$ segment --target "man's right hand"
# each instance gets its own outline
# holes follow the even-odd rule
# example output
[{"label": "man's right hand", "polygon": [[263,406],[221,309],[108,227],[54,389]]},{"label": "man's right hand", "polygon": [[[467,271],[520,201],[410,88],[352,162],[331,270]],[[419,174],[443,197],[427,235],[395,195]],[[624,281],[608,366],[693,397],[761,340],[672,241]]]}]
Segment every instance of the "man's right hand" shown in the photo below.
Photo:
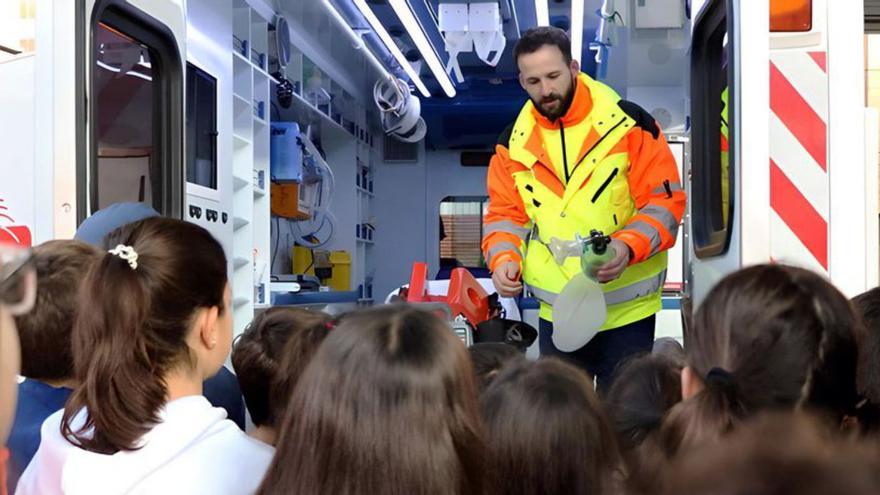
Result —
[{"label": "man's right hand", "polygon": [[520,264],[512,261],[501,265],[493,272],[492,277],[493,283],[499,295],[503,297],[514,297],[520,294],[523,290],[523,286],[520,280]]}]

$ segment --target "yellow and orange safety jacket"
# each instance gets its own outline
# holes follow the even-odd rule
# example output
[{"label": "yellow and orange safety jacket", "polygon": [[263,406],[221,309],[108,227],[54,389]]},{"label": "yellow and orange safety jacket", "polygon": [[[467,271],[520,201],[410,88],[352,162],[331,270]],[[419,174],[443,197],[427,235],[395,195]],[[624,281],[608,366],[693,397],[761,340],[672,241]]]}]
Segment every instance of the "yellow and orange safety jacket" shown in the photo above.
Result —
[{"label": "yellow and orange safety jacket", "polygon": [[491,270],[510,260],[521,264],[523,281],[541,302],[541,318],[552,321],[552,304],[565,285],[580,269],[579,258],[573,257],[558,265],[547,247],[551,238],[574,239],[577,234],[587,236],[592,229],[600,230],[625,243],[633,253],[630,264],[618,280],[603,284],[608,314],[603,330],[617,328],[648,317],[661,309],[661,297],[667,265],[666,251],[674,245],[686,202],[675,160],[658,125],[650,115],[635,104],[622,100],[611,88],[580,73],[571,106],[565,115],[553,122],[541,115],[530,101],[525,105],[515,122],[500,138],[488,170],[489,209],[484,222],[483,252]]}]

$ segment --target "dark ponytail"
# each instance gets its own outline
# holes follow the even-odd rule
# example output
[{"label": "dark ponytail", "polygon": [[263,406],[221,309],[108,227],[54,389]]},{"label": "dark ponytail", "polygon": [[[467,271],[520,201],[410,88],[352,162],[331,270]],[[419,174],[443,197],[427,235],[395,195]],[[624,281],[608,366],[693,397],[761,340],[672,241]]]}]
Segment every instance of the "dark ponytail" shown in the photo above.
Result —
[{"label": "dark ponytail", "polygon": [[667,449],[673,451],[683,443],[718,436],[731,429],[743,418],[768,409],[808,409],[819,413],[838,423],[854,411],[859,398],[856,388],[857,343],[863,328],[846,298],[826,280],[808,270],[780,265],[758,265],[728,276],[713,289],[695,316],[693,327],[685,336],[688,368],[705,384],[704,389],[672,410],[664,426]]},{"label": "dark ponytail", "polygon": [[[203,228],[176,219],[150,218],[119,229],[108,236],[107,243],[111,248],[120,245],[131,247],[137,256],[136,260],[108,252],[91,270],[83,283],[78,316],[73,331],[74,373],[81,384],[67,402],[61,426],[62,432],[69,441],[89,451],[108,454],[137,448],[137,441],[158,422],[158,412],[166,400],[165,375],[176,367],[194,367],[195,363],[186,341],[195,311],[200,308],[217,307],[224,311],[223,299],[226,282],[226,261],[221,245]],[[73,420],[80,412],[85,412],[84,421]]]},{"label": "dark ponytail", "polygon": [[689,399],[681,402],[671,409],[664,420],[659,431],[659,445],[666,458],[671,458],[680,452],[694,446],[716,441],[739,425],[746,416],[747,410],[742,400],[742,388],[734,375],[720,368],[715,368],[702,378],[705,385],[703,390]]}]

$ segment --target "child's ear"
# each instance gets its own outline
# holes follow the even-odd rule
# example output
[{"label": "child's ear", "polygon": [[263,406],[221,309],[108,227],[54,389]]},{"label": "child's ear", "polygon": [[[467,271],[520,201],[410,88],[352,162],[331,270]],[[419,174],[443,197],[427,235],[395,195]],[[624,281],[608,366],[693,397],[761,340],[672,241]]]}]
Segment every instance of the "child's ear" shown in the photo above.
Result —
[{"label": "child's ear", "polygon": [[696,395],[703,390],[704,386],[705,386],[703,382],[694,370],[689,366],[682,368],[681,377],[682,400],[686,400]]},{"label": "child's ear", "polygon": [[218,323],[219,317],[219,308],[215,306],[201,309],[197,322],[197,328],[199,340],[205,348],[212,350],[217,346],[219,327]]}]

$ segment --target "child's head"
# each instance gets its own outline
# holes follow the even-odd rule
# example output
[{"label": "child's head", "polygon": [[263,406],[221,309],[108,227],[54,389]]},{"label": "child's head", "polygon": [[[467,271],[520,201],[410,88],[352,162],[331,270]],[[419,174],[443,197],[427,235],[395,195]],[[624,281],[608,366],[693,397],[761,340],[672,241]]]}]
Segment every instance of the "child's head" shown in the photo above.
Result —
[{"label": "child's head", "polygon": [[587,375],[570,365],[554,359],[545,359],[537,362],[523,361],[511,364],[504,369],[481,396],[483,416],[486,424],[490,485],[490,494],[587,494],[602,493],[617,463],[617,451],[613,435],[599,400]]},{"label": "child's head", "polygon": [[251,418],[255,426],[276,427],[283,417],[292,387],[329,331],[332,320],[328,314],[296,308],[274,307],[259,314],[235,342],[231,359]]},{"label": "child's head", "polygon": [[840,438],[833,429],[826,428],[825,423],[802,413],[778,412],[770,414],[763,414],[749,420],[725,439],[723,446],[715,444],[703,446],[687,452],[668,467],[663,491],[656,486],[652,493],[700,495],[818,495],[831,494],[868,495],[880,493],[880,476],[877,469],[880,459],[875,445],[848,441]]},{"label": "child's head", "polygon": [[617,434],[621,451],[626,452],[638,447],[646,438],[658,429],[666,412],[681,400],[681,368],[674,362],[665,356],[646,354],[629,359],[618,371],[616,379],[605,400],[612,426]]},{"label": "child's head", "polygon": [[657,436],[665,414],[681,400],[681,365],[666,355],[656,354],[646,354],[629,359],[617,372],[617,377],[605,399],[609,417],[619,445],[631,491],[651,493],[655,481],[662,471],[664,457],[660,451]]},{"label": "child's head", "polygon": [[275,457],[259,493],[288,493],[311,494],[331,493],[434,494],[443,495],[480,493],[483,455],[476,386],[466,349],[445,322],[428,313],[402,306],[388,306],[347,316],[326,338],[306,368],[295,388],[283,423]]},{"label": "child's head", "polygon": [[687,365],[682,372],[682,393],[686,400],[669,414],[669,452],[676,451],[679,445],[717,437],[746,417],[767,409],[813,409],[838,422],[853,411],[859,399],[856,389],[857,338],[862,331],[860,322],[846,298],[823,278],[808,270],[778,265],[761,265],[745,269],[727,277],[714,288],[695,315],[693,327],[685,336]]},{"label": "child's head", "polygon": [[677,340],[671,337],[662,337],[655,340],[651,353],[656,356],[660,356],[673,363],[683,367],[685,360],[685,353],[682,344]]},{"label": "child's head", "polygon": [[481,391],[485,390],[492,381],[497,375],[507,364],[519,361],[525,359],[521,352],[515,347],[506,343],[494,342],[487,342],[474,344],[468,349],[477,379],[479,387]]},{"label": "child's head", "polygon": [[71,240],[57,240],[44,243],[33,249],[32,260],[39,281],[35,306],[30,312],[16,317],[15,321],[19,332],[22,357],[22,375],[32,379],[53,382],[70,380],[73,376],[73,361],[71,347],[71,336],[77,310],[81,284],[91,267],[102,255],[101,251],[91,245]]},{"label": "child's head", "polygon": [[[80,306],[73,332],[73,350],[75,377],[80,383],[67,403],[62,424],[64,433],[70,441],[90,451],[105,453],[134,449],[138,439],[158,421],[157,414],[169,395],[168,376],[183,377],[196,385],[216,373],[228,355],[232,339],[230,293],[226,278],[226,262],[222,247],[207,230],[190,223],[166,218],[149,218],[124,227],[108,235],[108,244],[115,247],[96,262],[83,282]],[[88,415],[82,429],[70,426],[74,416],[84,408]]]},{"label": "child's head", "polygon": [[880,288],[875,288],[854,298],[852,302],[857,312],[862,318],[865,328],[859,351],[858,381],[859,391],[867,401],[860,409],[858,415],[863,429],[873,434],[877,434],[880,429]]}]

